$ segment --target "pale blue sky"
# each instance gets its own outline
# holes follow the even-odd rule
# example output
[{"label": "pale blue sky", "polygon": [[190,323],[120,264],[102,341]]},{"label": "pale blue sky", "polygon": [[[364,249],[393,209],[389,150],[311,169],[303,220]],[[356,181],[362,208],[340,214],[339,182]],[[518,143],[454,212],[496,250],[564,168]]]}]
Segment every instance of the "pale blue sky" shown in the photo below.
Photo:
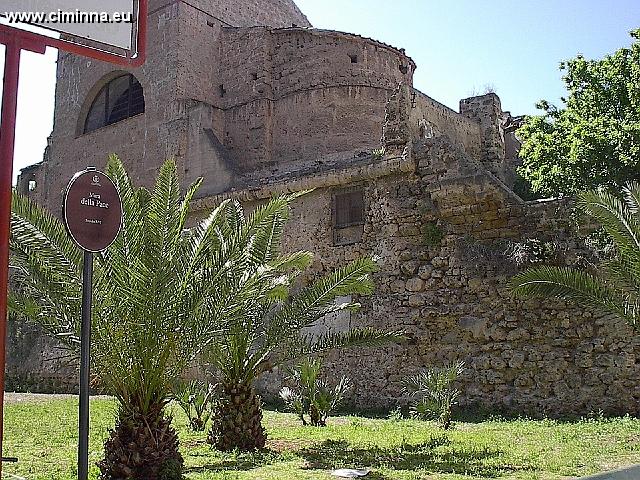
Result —
[{"label": "pale blue sky", "polygon": [[[489,84],[501,98],[504,109],[516,114],[535,114],[534,103],[543,98],[556,102],[564,92],[558,69],[559,62],[581,53],[590,58],[600,57],[630,43],[629,30],[640,27],[640,0],[545,0],[528,1],[490,0],[392,0],[298,0],[297,4],[316,27],[347,31],[374,38],[405,49],[418,65],[413,84],[423,92],[456,110],[460,99],[484,91]],[[43,56],[23,52],[19,97],[14,178],[19,169],[41,160],[47,137],[52,129],[56,52],[50,50]]]}]

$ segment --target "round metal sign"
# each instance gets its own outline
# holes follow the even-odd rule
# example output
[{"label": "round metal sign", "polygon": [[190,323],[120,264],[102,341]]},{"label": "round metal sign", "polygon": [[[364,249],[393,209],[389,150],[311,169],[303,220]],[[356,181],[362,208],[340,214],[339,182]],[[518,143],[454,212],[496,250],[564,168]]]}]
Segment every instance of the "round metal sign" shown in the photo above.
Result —
[{"label": "round metal sign", "polygon": [[106,174],[91,168],[75,174],[68,185],[64,196],[63,207],[63,214],[66,227],[73,240],[83,249],[90,252],[98,252],[106,249],[116,239],[122,224],[122,203],[118,192],[112,180]]}]

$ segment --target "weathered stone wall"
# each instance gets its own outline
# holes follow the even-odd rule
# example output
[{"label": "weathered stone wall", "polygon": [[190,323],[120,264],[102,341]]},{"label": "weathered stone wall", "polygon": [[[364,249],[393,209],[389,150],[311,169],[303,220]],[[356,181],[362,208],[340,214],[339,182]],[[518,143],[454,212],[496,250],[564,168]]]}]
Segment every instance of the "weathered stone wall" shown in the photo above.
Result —
[{"label": "weathered stone wall", "polygon": [[475,158],[480,158],[482,151],[482,133],[480,122],[476,119],[471,119],[456,112],[419,91],[415,90],[410,91],[412,107],[410,113],[411,137],[423,140],[443,135],[447,136],[453,144],[465,150],[467,154]]},{"label": "weathered stone wall", "polygon": [[[556,415],[597,411],[638,413],[638,342],[627,325],[604,319],[587,310],[558,302],[513,300],[506,287],[508,279],[523,266],[514,260],[513,247],[530,239],[555,242],[554,263],[577,264],[586,253],[569,220],[570,202],[523,203],[510,189],[517,145],[503,131],[509,116],[494,93],[461,101],[460,115],[410,87],[415,64],[400,50],[354,35],[309,29],[252,27],[257,24],[284,27],[309,24],[292,2],[152,2],[149,26],[149,57],[145,66],[131,71],[145,88],[145,113],[83,135],[83,119],[99,89],[118,74],[110,65],[64,54],[59,57],[54,131],[43,164],[26,170],[18,182],[23,192],[32,178],[38,182],[30,196],[59,214],[61,191],[73,173],[89,165],[103,166],[109,152],[121,155],[135,183],[149,186],[165,157],[176,158],[184,184],[205,176],[195,216],[204,215],[224,197],[235,196],[250,206],[282,191],[316,190],[295,202],[285,237],[286,249],[310,249],[316,254],[312,272],[325,272],[361,255],[376,255],[381,269],[375,276],[376,294],[362,300],[363,312],[324,320],[338,328],[368,325],[407,330],[407,342],[378,349],[331,353],[328,368],[334,374],[349,373],[357,387],[351,399],[358,407],[390,407],[402,398],[402,380],[423,367],[460,359],[468,365],[461,382],[462,403]],[[74,377],[65,388],[53,345],[17,331],[10,355],[10,376],[16,385],[31,382],[38,388],[50,384],[59,390],[74,389]],[[332,199],[338,189],[357,186],[364,190],[365,220],[360,241],[336,243],[332,223]],[[277,371],[262,383],[267,393],[276,394],[281,378]],[[41,365],[36,375],[29,377],[23,366]],[[379,147],[382,131],[384,156],[372,155],[372,149]]]},{"label": "weathered stone wall", "polygon": [[77,354],[61,347],[55,340],[45,335],[39,327],[16,319],[10,316],[8,323],[5,381],[5,391],[13,391],[43,393],[77,393],[79,376]]},{"label": "weathered stone wall", "polygon": [[[602,318],[585,309],[555,301],[513,300],[505,284],[520,268],[507,253],[511,245],[532,238],[556,242],[558,252],[554,262],[573,265],[585,253],[569,219],[570,204],[557,202],[524,204],[492,177],[477,169],[473,176],[465,173],[471,160],[444,138],[430,140],[413,151],[417,176],[404,178],[383,189],[385,195],[370,203],[381,202],[388,210],[372,220],[372,232],[386,232],[388,250],[371,249],[382,256],[385,271],[378,275],[379,291],[371,307],[377,324],[403,325],[410,332],[410,339],[399,355],[377,357],[387,370],[376,379],[378,387],[385,384],[389,402],[400,393],[398,380],[426,365],[438,365],[455,360],[464,360],[468,367],[461,383],[464,404],[477,403],[492,409],[505,409],[551,415],[597,411],[638,413],[638,381],[640,372],[635,363],[639,343],[627,325]],[[441,244],[428,246],[420,228],[433,221],[444,234]],[[373,363],[359,358],[356,362]]]},{"label": "weathered stone wall", "polygon": [[474,120],[480,124],[481,136],[481,148],[479,157],[485,168],[506,183],[511,183],[514,169],[512,165],[507,162],[504,131],[502,127],[506,120],[506,116],[502,109],[500,99],[495,93],[489,93],[485,95],[467,98],[460,101],[460,114]]},{"label": "weathered stone wall", "polygon": [[383,119],[386,100],[399,83],[411,84],[415,64],[403,52],[375,41],[344,33],[294,28],[274,29],[256,27],[244,29],[224,28],[222,45],[235,47],[223,47],[220,69],[220,84],[216,86],[225,109],[224,143],[242,170],[250,170],[275,164],[306,161],[337,152],[370,150],[379,146],[380,126]]},{"label": "weathered stone wall", "polygon": [[[348,350],[328,355],[327,370],[331,376],[350,375],[356,387],[350,400],[357,408],[388,408],[407,400],[402,391],[402,381],[426,366],[438,366],[457,360],[464,360],[467,368],[458,385],[463,392],[459,402],[464,406],[474,405],[497,411],[505,410],[538,415],[558,416],[603,411],[609,413],[638,413],[640,371],[636,364],[640,342],[626,323],[604,319],[590,310],[558,301],[513,299],[507,288],[508,279],[528,264],[520,265],[509,252],[514,245],[532,239],[554,242],[557,250],[552,263],[575,265],[587,253],[570,220],[570,201],[524,203],[505,188],[503,184],[442,136],[417,144],[409,159],[386,159],[377,171],[360,166],[304,179],[305,186],[317,189],[296,202],[284,237],[287,250],[310,249],[316,254],[312,272],[326,272],[361,255],[377,255],[380,269],[375,275],[376,290],[373,296],[361,298],[363,311],[326,322],[339,329],[358,326],[406,329],[408,341],[384,348]],[[366,220],[362,242],[344,246],[333,245],[331,203],[333,189],[360,184],[365,190]],[[248,203],[281,190],[294,190],[299,187],[295,180],[256,191],[238,193]],[[275,396],[282,383],[282,373],[277,370],[260,381],[266,396]],[[430,245],[423,227],[434,223],[443,235],[441,240]],[[466,174],[471,165],[475,174]]]},{"label": "weathered stone wall", "polygon": [[[287,250],[311,249],[316,255],[312,271],[323,273],[362,255],[376,255],[381,270],[375,274],[376,291],[372,297],[361,298],[362,312],[325,321],[337,328],[371,325],[381,328],[403,328],[409,336],[405,343],[374,350],[364,349],[331,353],[327,367],[331,375],[349,374],[356,387],[351,400],[359,408],[391,407],[403,401],[402,381],[426,366],[436,366],[463,359],[467,367],[459,385],[462,391],[461,404],[538,415],[558,416],[603,411],[609,413],[638,413],[640,371],[636,363],[640,341],[627,324],[602,317],[583,307],[550,300],[521,300],[513,298],[506,285],[511,277],[531,264],[516,256],[514,247],[533,239],[553,244],[552,255],[527,260],[581,266],[590,255],[571,220],[571,200],[524,203],[476,159],[444,135],[421,140],[410,136],[410,94],[403,89],[390,100],[385,127],[387,151],[395,152],[376,162],[348,163],[320,173],[274,179],[260,188],[229,193],[250,205],[277,192],[316,188],[296,202],[284,237]],[[359,184],[364,190],[366,210],[362,241],[348,245],[334,245],[332,232],[331,201],[334,190]],[[282,372],[275,371],[260,383],[266,395],[275,395],[282,383]],[[198,207],[205,212],[222,197],[202,200]],[[398,143],[403,137],[407,142],[403,149]]]},{"label": "weathered stone wall", "polygon": [[[143,67],[125,70],[135,75],[144,89],[145,113],[83,135],[84,120],[96,95],[105,84],[125,71],[110,64],[61,52],[58,61],[54,125],[46,164],[39,168],[46,171],[47,181],[33,194],[60,214],[61,192],[73,173],[90,165],[103,167],[109,154],[116,153],[121,157],[135,181],[148,186],[161,163],[168,157],[176,158],[189,182],[194,175],[189,175],[192,161],[196,163],[193,168],[202,171],[201,163],[203,150],[202,144],[209,138],[203,129],[211,129],[219,140],[223,138],[222,110],[203,118],[198,110],[195,120],[189,117],[198,101],[210,109],[221,108],[217,89],[220,61],[220,38],[222,26],[270,25],[277,27],[296,25],[311,26],[294,3],[286,0],[271,2],[233,2],[211,1],[166,3],[158,0],[150,2],[148,22],[147,59]],[[210,190],[218,192],[228,187],[230,182],[226,166],[213,162],[221,171],[224,178],[209,185]],[[195,123],[203,124],[195,137],[187,138]],[[205,169],[203,173],[218,173],[212,169]]]}]

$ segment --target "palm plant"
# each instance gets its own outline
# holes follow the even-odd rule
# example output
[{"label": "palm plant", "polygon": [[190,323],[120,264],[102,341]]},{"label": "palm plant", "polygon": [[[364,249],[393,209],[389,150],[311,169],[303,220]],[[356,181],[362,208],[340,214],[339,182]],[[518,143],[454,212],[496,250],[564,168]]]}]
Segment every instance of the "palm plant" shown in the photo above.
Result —
[{"label": "palm plant", "polygon": [[631,183],[624,187],[621,198],[603,190],[583,192],[577,196],[577,208],[598,222],[613,245],[613,253],[610,258],[604,260],[592,271],[577,270],[568,267],[542,266],[530,269],[514,277],[509,285],[516,296],[538,296],[553,297],[570,300],[589,306],[624,320],[637,329],[640,316],[640,183]]},{"label": "palm plant", "polygon": [[[261,404],[253,385],[255,379],[275,367],[302,357],[342,347],[373,346],[400,339],[403,333],[396,331],[381,331],[370,328],[352,329],[345,332],[328,331],[315,337],[308,329],[327,315],[344,310],[358,310],[358,302],[336,303],[336,297],[371,294],[373,286],[370,276],[377,268],[372,258],[361,258],[301,288],[296,287],[296,293],[291,293],[292,287],[312,262],[312,254],[302,250],[284,256],[280,252],[282,231],[288,216],[288,209],[283,209],[279,218],[270,224],[268,231],[244,252],[244,275],[236,279],[236,288],[244,292],[241,319],[222,332],[211,345],[207,357],[219,376],[219,390],[208,441],[218,449],[225,451],[234,449],[247,450],[265,447],[266,435],[262,422]],[[259,207],[246,219],[239,211],[236,220],[242,226],[245,221],[253,222],[253,215],[261,216],[263,207]]]},{"label": "palm plant", "polygon": [[[109,249],[95,256],[92,355],[92,367],[101,384],[114,394],[119,402],[117,421],[105,446],[105,456],[99,465],[104,479],[142,478],[151,480],[181,478],[182,463],[176,433],[164,409],[171,398],[171,387],[185,369],[228,323],[236,322],[246,302],[237,280],[243,277],[245,250],[258,248],[259,240],[282,215],[292,197],[282,197],[266,205],[240,226],[238,216],[242,210],[237,202],[225,201],[193,228],[185,229],[190,203],[201,181],[192,185],[181,200],[175,164],[168,160],[161,168],[153,191],[133,187],[120,161],[115,156],[110,158],[106,171],[118,188],[123,202],[124,228]],[[38,322],[70,348],[78,349],[81,296],[82,254],[68,236],[59,220],[24,197],[14,194],[11,223],[12,278],[18,286],[9,299],[13,311]]]},{"label": "palm plant", "polygon": [[413,415],[421,419],[435,419],[443,429],[449,429],[451,425],[452,408],[460,394],[459,390],[450,386],[464,371],[464,362],[459,362],[441,367],[431,367],[405,380],[405,388],[415,400],[412,406]]},{"label": "palm plant", "polygon": [[179,382],[175,387],[173,393],[173,399],[180,407],[184,412],[188,419],[191,430],[195,432],[204,431],[209,420],[212,400],[212,386],[204,382],[196,380],[188,382]]},{"label": "palm plant", "polygon": [[[300,363],[291,373],[291,377],[296,385],[296,390],[285,386],[280,390],[279,395],[289,409],[294,411],[305,426],[309,423],[314,426],[326,426],[326,419],[344,398],[351,385],[349,378],[343,375],[335,386],[331,387],[325,380],[320,378],[320,372],[322,368],[322,360],[318,358],[305,358]],[[309,415],[309,422],[304,416]]]}]

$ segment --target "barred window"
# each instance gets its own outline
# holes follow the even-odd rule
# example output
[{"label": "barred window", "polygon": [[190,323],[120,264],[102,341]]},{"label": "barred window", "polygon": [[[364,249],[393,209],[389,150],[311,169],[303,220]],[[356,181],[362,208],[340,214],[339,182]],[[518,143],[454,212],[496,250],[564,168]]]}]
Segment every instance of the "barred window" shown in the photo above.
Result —
[{"label": "barred window", "polygon": [[142,87],[138,80],[131,74],[126,74],[112,80],[99,91],[92,104],[84,123],[84,133],[88,133],[104,126],[113,124],[125,119],[144,112],[145,108],[144,96]]}]

